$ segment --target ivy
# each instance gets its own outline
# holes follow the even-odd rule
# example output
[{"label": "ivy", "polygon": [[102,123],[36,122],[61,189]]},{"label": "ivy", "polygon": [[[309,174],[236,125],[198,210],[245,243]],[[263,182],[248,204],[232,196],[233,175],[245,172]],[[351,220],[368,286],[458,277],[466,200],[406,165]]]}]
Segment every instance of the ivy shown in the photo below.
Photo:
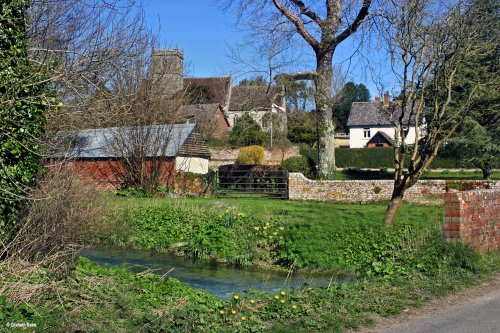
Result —
[{"label": "ivy", "polygon": [[2,2],[0,13],[0,239],[4,239],[15,223],[21,210],[25,204],[24,195],[26,188],[33,183],[39,170],[39,159],[42,148],[39,139],[43,133],[48,107],[48,99],[50,91],[43,72],[33,67],[28,59],[26,30],[28,1],[24,0],[8,0]]}]

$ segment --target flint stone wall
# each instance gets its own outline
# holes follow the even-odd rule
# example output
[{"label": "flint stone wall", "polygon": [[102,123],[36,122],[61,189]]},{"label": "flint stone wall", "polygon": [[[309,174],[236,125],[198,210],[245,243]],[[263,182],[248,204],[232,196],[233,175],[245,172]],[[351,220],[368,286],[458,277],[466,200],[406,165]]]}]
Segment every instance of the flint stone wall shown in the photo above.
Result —
[{"label": "flint stone wall", "polygon": [[[302,173],[289,173],[289,198],[292,200],[307,200],[326,201],[346,203],[359,203],[386,200],[390,200],[393,188],[393,180],[342,180],[320,181],[307,179]],[[419,180],[413,187],[406,191],[405,197],[409,199],[430,196],[442,196],[458,187],[468,189],[500,189],[500,182],[496,180],[466,180],[460,181],[438,180]]]}]

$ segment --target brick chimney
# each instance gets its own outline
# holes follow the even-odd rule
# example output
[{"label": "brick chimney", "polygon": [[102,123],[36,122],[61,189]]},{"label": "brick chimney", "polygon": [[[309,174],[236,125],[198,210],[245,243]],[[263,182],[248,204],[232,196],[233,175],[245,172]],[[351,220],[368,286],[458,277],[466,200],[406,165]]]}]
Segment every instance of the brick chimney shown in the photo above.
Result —
[{"label": "brick chimney", "polygon": [[381,101],[381,97],[379,96],[375,96],[375,100],[374,98],[375,102],[380,102]]},{"label": "brick chimney", "polygon": [[384,99],[383,104],[384,102],[384,107],[388,107],[390,102],[389,97],[389,92],[385,92],[384,95]]}]

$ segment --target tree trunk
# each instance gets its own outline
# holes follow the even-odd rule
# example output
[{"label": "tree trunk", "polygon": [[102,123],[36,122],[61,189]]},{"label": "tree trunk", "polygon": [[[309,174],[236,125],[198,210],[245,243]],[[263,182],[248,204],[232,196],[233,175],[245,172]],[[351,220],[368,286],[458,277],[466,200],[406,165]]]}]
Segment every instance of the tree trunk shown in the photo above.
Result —
[{"label": "tree trunk", "polygon": [[492,170],[491,167],[487,166],[484,166],[480,168],[483,173],[483,180],[487,180],[491,179]]},{"label": "tree trunk", "polygon": [[320,126],[319,155],[319,176],[323,179],[332,179],[335,175],[334,130],[334,125],[332,115],[332,91],[331,89],[333,73],[332,64],[333,50],[328,50],[324,51],[319,51],[316,56],[317,58],[317,72],[318,76],[315,81],[316,87],[316,92],[315,99],[316,107],[321,122]]},{"label": "tree trunk", "polygon": [[384,218],[384,224],[387,228],[388,227],[392,226],[393,223],[397,213],[402,203],[404,195],[404,190],[399,186],[394,188],[391,200],[388,205]]}]

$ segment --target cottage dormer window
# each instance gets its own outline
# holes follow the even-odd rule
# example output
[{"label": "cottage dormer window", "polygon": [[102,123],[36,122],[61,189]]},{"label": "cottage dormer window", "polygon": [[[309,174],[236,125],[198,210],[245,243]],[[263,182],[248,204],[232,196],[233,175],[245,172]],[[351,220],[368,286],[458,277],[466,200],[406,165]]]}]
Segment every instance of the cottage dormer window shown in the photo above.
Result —
[{"label": "cottage dormer window", "polygon": [[370,128],[364,128],[364,138],[370,138]]}]

